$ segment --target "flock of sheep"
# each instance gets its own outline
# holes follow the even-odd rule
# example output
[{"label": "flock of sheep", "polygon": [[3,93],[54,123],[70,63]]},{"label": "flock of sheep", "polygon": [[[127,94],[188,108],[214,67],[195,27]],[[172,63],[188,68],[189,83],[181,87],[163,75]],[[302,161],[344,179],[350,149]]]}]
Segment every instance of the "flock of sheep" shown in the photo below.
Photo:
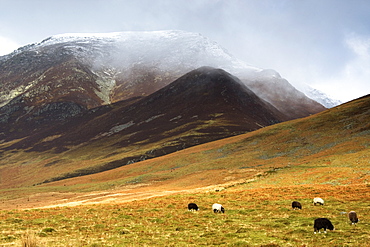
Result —
[{"label": "flock of sheep", "polygon": [[[335,229],[333,225],[329,219],[325,218],[318,218],[314,220],[314,233],[319,232],[320,234],[320,229],[324,229],[324,232],[325,234],[327,229],[332,230],[334,230]],[[352,225],[358,223],[359,220],[355,211],[350,211],[348,214],[349,219]],[[318,197],[313,199],[313,204],[316,205],[324,205],[324,201],[322,198],[318,198]],[[302,209],[302,204],[296,201],[293,201],[292,204],[292,208],[295,209]]]},{"label": "flock of sheep", "polygon": [[[320,229],[324,229],[325,234],[327,229],[331,230],[335,229],[333,225],[329,219],[325,218],[318,218],[314,220],[314,232],[316,235],[316,232],[320,233]],[[353,224],[357,224],[359,220],[355,211],[350,211],[348,214],[349,219],[352,225]],[[225,211],[224,207],[220,204],[216,203],[212,205],[212,211],[215,213],[224,213]],[[191,211],[198,211],[199,207],[194,203],[189,203],[188,206],[188,210]],[[313,204],[316,205],[324,205],[324,200],[321,198],[314,198],[313,200]],[[292,204],[292,208],[295,209],[302,209],[302,207],[301,203],[297,201],[293,201]]]}]

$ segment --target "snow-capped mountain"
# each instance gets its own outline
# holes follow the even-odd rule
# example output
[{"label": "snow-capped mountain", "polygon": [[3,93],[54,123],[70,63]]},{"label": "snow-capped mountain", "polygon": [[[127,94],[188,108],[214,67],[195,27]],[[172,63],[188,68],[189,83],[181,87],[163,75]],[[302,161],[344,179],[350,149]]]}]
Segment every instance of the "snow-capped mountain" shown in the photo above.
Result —
[{"label": "snow-capped mountain", "polygon": [[[248,68],[244,63],[234,58],[215,42],[197,33],[172,30],[172,31],[132,32],[100,33],[96,34],[65,34],[53,36],[35,45],[36,49],[42,47],[59,44],[69,44],[68,48],[74,51],[77,56],[84,62],[89,63],[97,70],[109,67],[128,67],[137,64],[146,64],[155,65],[159,68],[164,70],[173,69],[177,66],[181,69],[184,67],[197,68],[203,65],[220,67],[226,70],[231,70],[240,68],[244,69]],[[249,69],[256,70],[256,68],[249,67]]]},{"label": "snow-capped mountain", "polygon": [[[40,76],[27,79],[20,84],[10,77],[20,77],[11,75],[2,76],[1,80],[5,82],[1,87],[0,100],[0,105],[4,105],[13,98],[27,91],[33,91],[49,68],[48,66],[57,63],[64,63],[63,59],[67,59],[72,56],[92,73],[90,77],[96,77],[94,85],[92,89],[103,104],[107,104],[135,96],[145,96],[161,88],[186,73],[201,66],[209,66],[222,69],[240,78],[247,83],[255,80],[255,78],[267,80],[281,81],[291,87],[278,73],[272,70],[265,70],[250,66],[234,57],[216,43],[200,34],[182,31],[156,31],[152,32],[125,32],[89,34],[84,33],[55,35],[46,39],[41,42],[23,47],[1,59],[0,63],[2,67],[11,61],[21,65],[20,70],[32,71],[36,69]],[[263,94],[262,98],[270,102],[274,101],[268,98],[268,94]]]},{"label": "snow-capped mountain", "polygon": [[[50,181],[104,171],[145,159],[167,154],[184,148],[251,131],[273,124],[310,115],[325,110],[323,106],[301,93],[275,71],[251,67],[235,58],[214,42],[198,34],[180,31],[162,31],[158,32],[132,32],[101,34],[66,34],[53,36],[41,42],[23,47],[8,55],[0,57],[0,144],[0,153],[9,155],[4,162],[9,163],[9,157],[17,158],[19,153],[34,153],[41,161],[40,166],[51,172],[42,179]],[[66,167],[67,174],[60,174],[60,169],[52,169],[57,164]],[[93,163],[80,161],[94,156]],[[79,157],[74,160],[64,157]]]},{"label": "snow-capped mountain", "polygon": [[339,105],[343,103],[342,101],[329,97],[328,95],[317,89],[313,88],[308,85],[305,85],[299,88],[306,95],[310,98],[313,99],[327,108],[332,108]]},{"label": "snow-capped mountain", "polygon": [[[49,37],[41,42],[23,47],[4,57],[0,61],[2,67],[9,61],[20,62],[23,69],[27,66],[26,70],[32,70],[37,69],[41,74],[48,69],[36,68],[29,63],[36,63],[40,66],[44,61],[46,65],[60,61],[68,56],[73,56],[82,64],[87,67],[97,77],[96,81],[98,89],[95,94],[105,103],[109,103],[124,99],[132,96],[130,89],[140,83],[144,77],[152,77],[151,90],[143,89],[133,94],[140,95],[146,95],[160,88],[193,69],[203,66],[210,66],[224,69],[232,73],[237,70],[253,71],[257,70],[234,58],[214,42],[198,34],[180,31],[159,31],[155,32],[126,32],[99,34],[65,34]],[[0,78],[7,84],[1,86],[0,105],[4,105],[11,99],[33,88],[36,80],[24,81],[21,85],[7,78]]]},{"label": "snow-capped mountain", "polygon": [[[310,99],[296,89],[274,70],[266,70],[250,66],[234,57],[216,43],[199,34],[181,31],[157,31],[155,32],[124,32],[100,34],[65,34],[52,36],[40,42],[22,47],[8,55],[0,57],[0,122],[5,126],[3,131],[8,131],[6,124],[21,123],[34,130],[58,121],[62,121],[91,109],[121,101],[148,96],[169,84],[183,75],[200,67],[207,66],[222,69],[239,78],[259,97],[271,104],[290,119],[302,117],[319,112],[325,109],[322,105]],[[11,131],[14,136],[21,137],[24,133],[19,126],[19,131]]]}]

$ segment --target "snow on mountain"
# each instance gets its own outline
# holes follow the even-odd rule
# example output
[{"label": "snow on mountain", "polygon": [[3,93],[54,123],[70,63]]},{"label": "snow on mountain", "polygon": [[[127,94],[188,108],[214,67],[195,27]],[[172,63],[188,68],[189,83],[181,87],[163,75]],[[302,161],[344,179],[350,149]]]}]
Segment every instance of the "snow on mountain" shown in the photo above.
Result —
[{"label": "snow on mountain", "polygon": [[300,90],[308,97],[312,99],[313,99],[327,108],[332,108],[339,105],[343,103],[340,100],[334,99],[330,97],[326,94],[319,90],[311,87],[312,86],[307,85],[303,85],[298,88]]},{"label": "snow on mountain", "polygon": [[[35,58],[40,57],[73,56],[84,65],[89,67],[90,71],[97,76],[95,94],[106,104],[136,96],[145,96],[159,89],[188,72],[203,66],[213,67],[222,69],[240,78],[247,85],[263,83],[263,81],[269,81],[274,85],[280,84],[292,88],[292,86],[274,70],[253,67],[234,57],[215,42],[197,33],[175,30],[168,31],[119,32],[109,33],[69,33],[52,36],[40,42],[23,47],[8,55],[1,58],[0,62],[4,61],[23,53],[33,53]],[[31,81],[26,85],[7,85],[5,90],[0,95],[3,105],[14,97],[28,90],[35,81]],[[260,96],[269,102],[274,102],[265,95]],[[12,96],[8,96],[10,91]]]},{"label": "snow on mountain", "polygon": [[240,69],[255,71],[261,70],[248,65],[232,56],[224,49],[215,42],[197,33],[174,30],[170,31],[117,32],[111,33],[73,33],[57,35],[51,37],[35,45],[33,49],[37,50],[47,46],[55,45],[68,44],[67,48],[74,51],[85,62],[90,62],[96,70],[109,67],[126,67],[135,64],[148,64],[157,66],[162,70],[172,69],[175,67],[189,67],[189,70],[204,66],[208,66],[219,67],[230,72]]},{"label": "snow on mountain", "polygon": [[[150,72],[157,84],[154,89],[159,89],[173,80],[194,69],[204,66],[220,68],[237,75],[241,71],[245,73],[258,73],[262,69],[255,68],[235,58],[215,42],[197,33],[174,30],[168,31],[95,33],[69,33],[52,36],[40,42],[22,47],[7,56],[0,57],[3,62],[23,53],[33,53],[37,56],[73,55],[83,64],[88,66],[91,71],[98,76],[96,83],[100,86],[96,93],[106,104],[119,100],[118,98],[112,99],[112,89],[132,88],[142,80],[137,78]],[[3,105],[14,97],[24,92],[30,87],[24,85],[17,87],[7,84],[7,89],[0,95]],[[11,97],[8,92],[12,92]]]}]

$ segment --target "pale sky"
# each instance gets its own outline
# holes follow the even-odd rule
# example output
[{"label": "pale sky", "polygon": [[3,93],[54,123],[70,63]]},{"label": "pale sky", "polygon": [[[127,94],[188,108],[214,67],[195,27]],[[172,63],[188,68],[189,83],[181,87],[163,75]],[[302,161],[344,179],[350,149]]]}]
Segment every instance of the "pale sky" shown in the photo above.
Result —
[{"label": "pale sky", "polygon": [[364,0],[57,0],[0,0],[0,55],[4,55],[22,46],[40,41],[52,35],[65,33],[137,31],[166,30],[182,30],[200,33],[218,43],[236,57],[255,67],[276,70],[293,85],[307,84],[324,92],[333,98],[338,99],[344,102],[370,93],[370,0]]}]

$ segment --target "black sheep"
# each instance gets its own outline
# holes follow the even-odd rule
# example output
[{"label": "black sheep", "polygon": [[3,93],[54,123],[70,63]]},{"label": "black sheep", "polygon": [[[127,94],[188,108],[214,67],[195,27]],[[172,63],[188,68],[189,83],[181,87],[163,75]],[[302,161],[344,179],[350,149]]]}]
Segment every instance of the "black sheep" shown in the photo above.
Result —
[{"label": "black sheep", "polygon": [[335,229],[333,225],[329,219],[325,218],[318,218],[314,220],[314,232],[316,235],[316,231],[320,233],[320,229],[324,228],[324,233],[326,233],[326,229],[333,230]]},{"label": "black sheep", "polygon": [[292,204],[292,208],[295,209],[302,209],[302,207],[301,203],[297,201],[293,201]]},{"label": "black sheep", "polygon": [[351,224],[355,224],[358,223],[359,219],[358,220],[357,213],[354,211],[350,211],[348,215],[349,219],[351,222]]},{"label": "black sheep", "polygon": [[197,205],[198,204],[193,203],[189,203],[188,206],[188,210],[191,211],[198,211],[199,209]]}]

